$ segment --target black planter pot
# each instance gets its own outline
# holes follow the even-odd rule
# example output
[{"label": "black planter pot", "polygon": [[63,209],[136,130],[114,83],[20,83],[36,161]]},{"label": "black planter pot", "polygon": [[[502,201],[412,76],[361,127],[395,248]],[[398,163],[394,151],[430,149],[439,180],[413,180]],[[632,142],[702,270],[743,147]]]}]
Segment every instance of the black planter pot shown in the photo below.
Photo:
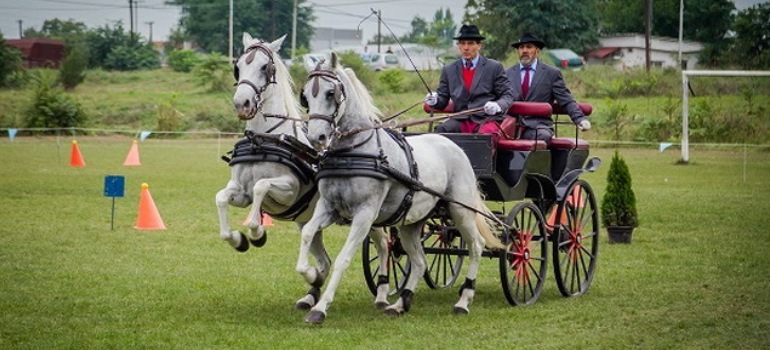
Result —
[{"label": "black planter pot", "polygon": [[608,233],[609,243],[614,244],[614,243],[629,244],[631,243],[632,235],[634,228],[633,226],[612,226],[606,228]]}]

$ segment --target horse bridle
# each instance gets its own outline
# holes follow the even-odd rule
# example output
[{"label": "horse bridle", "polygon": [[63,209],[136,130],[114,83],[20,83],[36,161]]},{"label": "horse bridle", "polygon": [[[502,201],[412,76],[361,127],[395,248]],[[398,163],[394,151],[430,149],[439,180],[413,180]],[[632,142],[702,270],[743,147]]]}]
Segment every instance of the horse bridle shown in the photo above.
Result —
[{"label": "horse bridle", "polygon": [[[335,104],[335,110],[331,115],[315,114],[309,114],[309,120],[319,119],[325,121],[330,124],[331,128],[336,132],[337,127],[336,123],[336,119],[339,113],[339,110],[346,97],[344,86],[337,74],[329,70],[324,70],[320,68],[321,62],[319,62],[318,66],[308,74],[308,81],[312,80],[311,94],[315,99],[320,91],[320,79],[327,78],[335,84],[334,89],[333,96]],[[302,106],[308,109],[308,103],[306,98],[303,93],[300,100]]]},{"label": "horse bridle", "polygon": [[236,82],[233,86],[238,86],[242,84],[248,85],[255,91],[255,95],[252,100],[256,107],[255,114],[261,106],[261,96],[270,84],[276,84],[276,70],[273,52],[264,42],[260,41],[249,46],[241,57],[245,56],[245,62],[248,66],[254,59],[257,51],[262,51],[268,58],[268,62],[263,68],[266,79],[265,84],[260,87],[253,82],[247,79],[240,79],[237,63],[240,59],[239,57],[233,64],[233,72]]}]

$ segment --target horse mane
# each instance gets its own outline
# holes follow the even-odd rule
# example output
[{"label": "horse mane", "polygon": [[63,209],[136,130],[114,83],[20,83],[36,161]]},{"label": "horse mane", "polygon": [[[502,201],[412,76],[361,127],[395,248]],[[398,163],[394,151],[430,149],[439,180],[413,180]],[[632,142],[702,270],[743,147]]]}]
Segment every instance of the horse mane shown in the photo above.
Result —
[{"label": "horse mane", "polygon": [[353,69],[344,67],[338,63],[335,72],[342,82],[345,87],[345,91],[347,98],[346,102],[350,105],[346,108],[357,111],[370,118],[377,123],[380,122],[382,114],[375,104],[371,94],[362,82],[358,78]]},{"label": "horse mane", "polygon": [[276,69],[276,88],[278,88],[284,97],[283,102],[287,112],[288,117],[298,119],[302,118],[300,106],[296,98],[294,98],[294,82],[287,67],[277,52],[273,52],[274,58],[274,65]]}]

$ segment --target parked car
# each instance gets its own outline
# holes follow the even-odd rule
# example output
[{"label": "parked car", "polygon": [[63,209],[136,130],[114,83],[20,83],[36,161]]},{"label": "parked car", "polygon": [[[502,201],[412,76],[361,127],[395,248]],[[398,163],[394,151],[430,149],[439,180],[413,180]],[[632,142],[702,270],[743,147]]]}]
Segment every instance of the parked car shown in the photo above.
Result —
[{"label": "parked car", "polygon": [[552,61],[554,65],[562,69],[568,69],[566,68],[577,70],[581,69],[585,63],[584,59],[573,51],[569,49],[551,49],[544,52]]},{"label": "parked car", "polygon": [[400,63],[399,58],[397,55],[390,53],[373,53],[369,62],[366,62],[369,67],[376,71],[380,71],[395,68],[400,68]]}]

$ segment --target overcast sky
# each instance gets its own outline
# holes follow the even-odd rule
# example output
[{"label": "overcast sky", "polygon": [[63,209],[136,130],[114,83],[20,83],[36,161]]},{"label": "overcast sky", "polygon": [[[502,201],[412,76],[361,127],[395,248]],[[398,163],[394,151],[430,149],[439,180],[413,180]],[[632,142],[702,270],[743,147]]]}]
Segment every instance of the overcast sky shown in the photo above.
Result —
[{"label": "overcast sky", "polygon": [[[40,28],[45,20],[56,18],[63,20],[72,19],[85,24],[90,28],[100,27],[106,24],[112,25],[118,21],[122,21],[125,29],[129,29],[130,16],[128,0],[1,0],[0,5],[0,28],[6,39],[19,38],[19,20],[24,29],[31,27]],[[410,29],[410,22],[417,14],[430,22],[438,8],[449,8],[458,24],[462,22],[466,0],[310,0],[306,2],[314,6],[317,19],[314,25],[318,27],[330,27],[340,29],[356,29],[360,21],[371,13],[370,8],[381,10],[384,22],[398,35],[402,35]],[[172,28],[176,26],[179,16],[178,8],[164,5],[164,0],[138,0],[139,6],[138,11],[137,30],[143,37],[148,38],[152,27],[153,41],[165,40]],[[377,31],[376,19],[370,18],[361,25],[364,32],[364,39],[371,39]],[[735,0],[736,8],[740,10],[769,0]],[[240,33],[235,33],[235,40],[240,40]],[[387,35],[387,29],[382,27],[383,34]],[[227,0],[212,0],[224,2],[228,4]]]}]

